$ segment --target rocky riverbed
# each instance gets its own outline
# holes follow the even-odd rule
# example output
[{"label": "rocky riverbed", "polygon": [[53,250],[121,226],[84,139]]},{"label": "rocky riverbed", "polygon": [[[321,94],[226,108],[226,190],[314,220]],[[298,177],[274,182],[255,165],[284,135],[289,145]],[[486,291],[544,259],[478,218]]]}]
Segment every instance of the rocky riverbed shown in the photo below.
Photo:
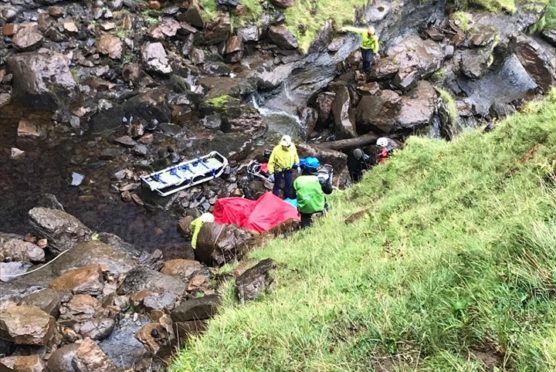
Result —
[{"label": "rocky riverbed", "polygon": [[[216,1],[219,12],[210,14],[196,1],[112,1],[3,0],[0,11],[0,237],[0,365],[12,370],[92,371],[97,369],[162,370],[174,347],[202,329],[216,310],[218,287],[225,280],[236,277],[238,299],[249,300],[272,287],[271,262],[264,261],[242,274],[252,263],[244,265],[232,276],[220,276],[214,266],[240,257],[261,239],[233,230],[227,232],[233,241],[217,246],[221,251],[200,262],[176,225],[211,208],[218,197],[237,196],[256,198],[266,190],[265,184],[247,177],[245,165],[252,159],[261,157],[283,132],[295,136],[301,156],[312,155],[334,166],[336,187],[350,185],[346,170],[346,154],[357,145],[372,153],[378,136],[392,136],[402,141],[407,135],[422,134],[449,139],[469,127],[484,126],[521,108],[524,103],[547,92],[556,80],[556,64],[553,31],[530,32],[545,12],[542,5],[521,6],[515,14],[492,14],[477,10],[457,13],[447,1],[377,0],[368,8],[357,10],[355,23],[376,25],[383,47],[369,75],[361,73],[357,37],[337,33],[332,23],[325,24],[306,55],[298,51],[296,39],[284,23],[283,9],[295,2],[265,2],[259,23],[241,21],[246,8],[237,1]],[[161,199],[142,189],[139,176],[215,150],[229,158],[230,166],[221,178]]]}]

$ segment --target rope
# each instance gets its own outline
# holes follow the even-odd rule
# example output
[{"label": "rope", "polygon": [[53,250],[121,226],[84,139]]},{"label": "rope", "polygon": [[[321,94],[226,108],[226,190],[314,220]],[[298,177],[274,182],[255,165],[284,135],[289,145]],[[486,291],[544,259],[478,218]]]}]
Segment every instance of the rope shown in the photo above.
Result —
[{"label": "rope", "polygon": [[24,273],[13,275],[6,275],[2,277],[11,278],[15,278],[24,276],[32,273],[44,268],[45,267],[51,264],[66,253],[70,251],[70,249],[67,250],[61,253],[53,259],[47,263],[41,266],[30,271],[28,271]]}]

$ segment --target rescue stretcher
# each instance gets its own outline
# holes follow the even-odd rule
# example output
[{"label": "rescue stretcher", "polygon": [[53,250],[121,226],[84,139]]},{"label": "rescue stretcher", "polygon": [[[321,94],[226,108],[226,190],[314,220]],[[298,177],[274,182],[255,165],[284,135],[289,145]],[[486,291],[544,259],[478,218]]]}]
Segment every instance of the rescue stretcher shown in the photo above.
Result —
[{"label": "rescue stretcher", "polygon": [[185,189],[211,180],[220,177],[228,165],[228,161],[224,156],[214,150],[213,152],[198,158],[180,163],[145,176],[141,177],[142,184],[149,188],[150,191],[154,191],[164,197]]}]

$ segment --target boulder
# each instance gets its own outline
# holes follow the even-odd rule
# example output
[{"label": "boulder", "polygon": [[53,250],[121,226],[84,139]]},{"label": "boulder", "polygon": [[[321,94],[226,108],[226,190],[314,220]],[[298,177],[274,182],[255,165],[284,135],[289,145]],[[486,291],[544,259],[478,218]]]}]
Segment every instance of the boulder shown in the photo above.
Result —
[{"label": "boulder", "polygon": [[370,96],[363,96],[358,104],[356,114],[356,119],[357,129],[359,133],[366,133],[372,130],[377,130],[385,134],[389,134],[396,123],[396,119],[401,107],[401,98],[396,92],[389,90],[383,90],[380,95]]},{"label": "boulder", "polygon": [[470,47],[484,47],[494,42],[498,36],[498,32],[496,27],[488,26],[478,26],[480,27],[475,27],[470,30],[467,37],[467,41]]},{"label": "boulder", "polygon": [[107,55],[112,59],[118,60],[121,59],[123,50],[123,44],[122,40],[118,37],[107,33],[103,33],[97,38],[96,42],[96,46],[97,50],[100,54]]},{"label": "boulder", "polygon": [[60,309],[60,320],[63,320],[70,324],[84,322],[93,319],[97,314],[101,308],[101,303],[95,298],[89,295],[78,294],[72,297],[70,301],[62,305]]},{"label": "boulder", "polygon": [[171,317],[174,322],[183,322],[195,320],[202,320],[211,318],[216,314],[218,305],[220,304],[220,298],[216,295],[203,296],[205,297],[186,300],[179,304],[171,313]]},{"label": "boulder", "polygon": [[138,315],[134,321],[134,317],[124,317],[119,320],[118,325],[109,337],[100,342],[99,346],[114,362],[120,368],[131,370],[135,369],[146,356],[147,351],[143,345],[135,337],[136,333],[146,324],[150,321],[148,317],[143,315]]},{"label": "boulder", "polygon": [[44,372],[44,363],[38,354],[24,356],[20,355],[0,358],[0,370],[2,370],[1,366],[5,366],[11,370],[15,371],[28,372]]},{"label": "boulder", "polygon": [[271,0],[271,3],[275,6],[283,9],[291,7],[295,4],[295,0]]},{"label": "boulder", "polygon": [[238,34],[244,42],[258,42],[260,37],[259,27],[255,24],[253,24],[239,29]]},{"label": "boulder", "polygon": [[226,60],[231,63],[235,63],[240,61],[243,56],[243,42],[240,36],[236,35],[231,35],[226,44],[225,55],[226,53]]},{"label": "boulder", "polygon": [[150,37],[156,40],[163,40],[166,38],[173,38],[182,27],[180,23],[176,19],[172,18],[163,18],[161,22],[157,25],[150,28],[148,32]]},{"label": "boulder", "polygon": [[316,104],[318,116],[318,124],[324,127],[328,122],[330,118],[330,115],[332,111],[332,106],[335,99],[335,92],[323,92],[317,95]]},{"label": "boulder", "polygon": [[146,296],[143,300],[143,306],[149,311],[158,310],[167,311],[171,311],[175,306],[179,299],[177,295],[169,292],[164,292],[162,293],[153,293]]},{"label": "boulder", "polygon": [[545,29],[541,34],[544,39],[549,42],[552,46],[556,47],[556,29]]},{"label": "boulder", "polygon": [[370,73],[370,77],[375,80],[384,80],[392,78],[397,74],[400,68],[399,64],[398,64],[393,56],[389,58],[381,58],[375,61],[372,66]]},{"label": "boulder", "polygon": [[35,244],[19,239],[10,239],[4,242],[1,235],[0,238],[0,261],[13,261],[36,262],[45,262],[45,255],[44,250],[39,247]]},{"label": "boulder", "polygon": [[444,58],[444,51],[441,45],[429,39],[425,40],[421,39],[418,35],[410,35],[387,50],[387,56],[398,63],[398,71],[395,76],[394,83],[397,87],[405,91],[409,90],[414,86],[417,81],[430,75],[435,71],[439,69]]},{"label": "boulder", "polygon": [[485,75],[488,70],[490,66],[492,55],[491,49],[487,48],[480,49],[469,49],[459,52],[456,56],[457,60],[459,60],[460,69],[463,74],[471,79],[479,79]]},{"label": "boulder", "polygon": [[28,51],[36,49],[42,44],[43,37],[38,28],[37,24],[22,24],[17,26],[17,30],[15,34],[12,39],[12,42],[16,49],[20,51]]},{"label": "boulder", "polygon": [[17,305],[15,306],[9,306],[0,313],[0,338],[8,340],[19,345],[47,345],[55,334],[56,330],[56,326],[55,319],[50,315],[45,312],[38,307],[26,305]]},{"label": "boulder", "polygon": [[135,336],[137,340],[139,340],[152,355],[157,355],[163,348],[168,349],[171,344],[173,337],[173,331],[170,327],[170,329],[159,323],[148,323],[139,330]]},{"label": "boulder", "polygon": [[271,25],[268,30],[268,36],[271,41],[280,47],[287,49],[298,49],[298,42],[294,35],[291,33],[285,25]]},{"label": "boulder", "polygon": [[48,360],[47,365],[48,371],[73,372],[77,372],[73,366],[72,362],[75,356],[76,351],[79,345],[74,343],[75,344],[68,344],[61,347],[54,351]]},{"label": "boulder", "polygon": [[190,5],[186,12],[184,13],[180,19],[198,28],[203,29],[205,26],[206,21],[203,17],[203,13],[197,0],[192,0]]},{"label": "boulder", "polygon": [[300,157],[305,157],[310,156],[318,158],[321,164],[330,164],[333,168],[336,175],[341,173],[345,168],[347,164],[347,155],[342,152],[328,149],[304,143],[298,143],[297,146],[298,153]]},{"label": "boulder", "polygon": [[209,266],[221,266],[228,262],[232,261],[236,259],[241,259],[250,246],[253,234],[245,230],[243,230],[233,225],[226,225],[210,223],[205,223],[200,230],[195,251],[195,258],[199,261]]},{"label": "boulder", "polygon": [[102,271],[100,265],[90,265],[87,266],[69,270],[50,283],[49,287],[61,292],[71,292],[74,294],[89,294],[95,296],[101,295],[104,287]]},{"label": "boulder", "polygon": [[537,84],[544,92],[548,92],[552,86],[556,83],[556,58],[554,52],[550,52],[539,43],[532,38],[527,36],[518,36],[513,43],[513,48],[517,57],[525,69]]},{"label": "boulder", "polygon": [[159,41],[154,43],[148,43],[143,46],[142,51],[142,55],[143,61],[147,70],[156,73],[164,74],[168,74],[172,72],[172,67],[170,66],[166,52],[163,46]]},{"label": "boulder", "polygon": [[408,129],[413,129],[417,127],[430,124],[436,108],[436,102],[437,94],[432,84],[427,81],[420,81],[415,88],[411,91],[409,95],[402,97],[400,111],[398,117],[398,124],[401,128]]},{"label": "boulder", "polygon": [[318,111],[311,107],[306,107],[301,110],[300,117],[301,125],[303,129],[304,138],[308,138],[312,134],[316,127],[318,120]]},{"label": "boulder", "polygon": [[124,280],[118,288],[117,293],[121,295],[125,295],[144,290],[149,290],[155,292],[169,292],[174,294],[179,297],[184,293],[186,287],[184,282],[178,278],[155,271],[145,267],[138,267],[128,272]]},{"label": "boulder", "polygon": [[275,266],[272,259],[265,259],[255,265],[236,278],[236,284],[235,288],[236,294],[241,303],[247,301],[256,299],[267,292],[273,285],[274,281],[270,274],[270,272]]},{"label": "boulder", "polygon": [[22,118],[18,123],[17,134],[18,138],[23,138],[34,139],[38,138],[43,137],[43,132],[39,126],[34,122],[26,118]]},{"label": "boulder", "polygon": [[204,266],[199,262],[194,260],[178,259],[173,259],[175,260],[166,261],[161,271],[164,274],[169,275],[176,276],[186,282],[196,273],[204,269]]},{"label": "boulder", "polygon": [[74,325],[74,330],[79,333],[82,337],[91,339],[96,340],[102,340],[108,337],[112,332],[115,326],[115,321],[110,318],[94,318],[81,323]]},{"label": "boulder", "polygon": [[226,13],[222,13],[213,21],[207,25],[203,33],[202,32],[200,43],[206,45],[211,45],[218,44],[227,40],[230,35],[231,25],[231,21],[229,15]]},{"label": "boulder", "polygon": [[50,315],[56,318],[59,314],[59,311],[63,294],[55,290],[50,288],[46,288],[28,295],[22,298],[21,303],[24,305],[35,306],[39,308]]},{"label": "boulder", "polygon": [[20,276],[24,273],[28,271],[32,266],[32,264],[27,262],[16,261],[14,262],[0,262],[0,281],[4,282],[8,282]]},{"label": "boulder", "polygon": [[14,99],[18,100],[26,105],[32,104],[31,108],[54,110],[66,103],[77,85],[70,71],[67,60],[64,55],[48,50],[40,50],[42,51],[29,53],[21,53],[10,56],[7,60],[8,68],[13,75],[13,87]]},{"label": "boulder", "polygon": [[77,342],[78,346],[75,352],[72,364],[77,372],[91,372],[95,371],[112,372],[117,372],[118,368],[115,365],[95,342],[88,338]]},{"label": "boulder", "polygon": [[92,233],[91,230],[84,225],[75,217],[61,210],[37,207],[29,211],[30,223],[37,232],[39,236],[47,238],[49,243],[49,247],[56,251],[61,252],[72,248],[81,242],[89,239]]},{"label": "boulder", "polygon": [[346,86],[342,86],[337,89],[334,101],[332,107],[332,114],[334,121],[334,126],[336,137],[339,139],[352,138],[357,136],[354,125],[354,114],[351,109],[351,102],[349,90]]}]

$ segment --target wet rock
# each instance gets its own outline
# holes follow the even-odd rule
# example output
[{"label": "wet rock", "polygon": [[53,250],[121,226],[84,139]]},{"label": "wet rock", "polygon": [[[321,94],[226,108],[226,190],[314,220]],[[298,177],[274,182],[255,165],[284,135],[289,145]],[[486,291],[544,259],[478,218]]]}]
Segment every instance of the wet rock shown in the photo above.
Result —
[{"label": "wet rock", "polygon": [[231,26],[231,22],[230,17],[227,13],[221,13],[216,19],[208,24],[205,29],[199,42],[205,45],[211,45],[218,44],[227,40],[230,35]]},{"label": "wet rock", "polygon": [[16,48],[21,51],[29,51],[38,48],[42,43],[43,37],[38,28],[37,24],[23,24],[18,26],[15,34],[12,39],[12,42],[15,47]]},{"label": "wet rock", "polygon": [[103,340],[99,345],[102,350],[111,358],[118,367],[126,369],[131,369],[136,368],[140,361],[144,358],[147,351],[143,345],[135,337],[136,333],[150,320],[145,316],[139,316],[136,321],[131,317],[126,317],[120,320],[118,325],[109,337]]},{"label": "wet rock", "polygon": [[63,297],[62,293],[50,288],[48,288],[35,292],[26,296],[21,300],[21,304],[35,306],[39,308],[48,314],[54,317],[58,316],[62,298]]},{"label": "wet rock", "polygon": [[13,74],[13,88],[14,98],[27,105],[31,102],[33,108],[50,110],[54,110],[66,102],[77,85],[70,71],[66,58],[61,54],[47,50],[42,50],[38,52],[28,53],[20,53],[9,57],[7,61],[9,71]]},{"label": "wet rock", "polygon": [[226,53],[226,60],[231,63],[235,63],[240,61],[243,56],[243,43],[241,37],[236,35],[232,35],[228,40],[226,44],[225,55]]},{"label": "wet rock", "polygon": [[175,306],[179,298],[174,293],[165,292],[160,294],[156,293],[151,294],[146,296],[143,300],[143,305],[148,311],[159,310],[171,311]]},{"label": "wet rock", "polygon": [[312,156],[318,158],[322,164],[329,164],[333,166],[334,172],[336,174],[340,174],[345,168],[347,164],[347,155],[342,152],[328,149],[303,143],[297,144],[297,149],[300,157]]},{"label": "wet rock", "polygon": [[269,39],[274,43],[280,47],[287,49],[297,49],[298,45],[297,39],[295,37],[287,28],[285,25],[274,25],[269,27],[268,34]]},{"label": "wet rock", "polygon": [[316,127],[318,119],[318,111],[310,107],[305,107],[300,114],[300,118],[304,132],[305,138],[309,137]]},{"label": "wet rock", "polygon": [[11,95],[8,93],[0,93],[0,108],[7,105],[11,100]]},{"label": "wet rock", "polygon": [[48,360],[47,367],[49,371],[72,372],[76,371],[72,364],[76,351],[79,346],[78,344],[69,344],[61,347],[54,351]]},{"label": "wet rock", "polygon": [[4,282],[8,282],[20,276],[29,270],[33,266],[27,262],[21,262],[15,261],[17,262],[0,262],[0,281]]},{"label": "wet rock", "polygon": [[205,331],[207,327],[207,321],[195,320],[191,321],[183,322],[178,322],[174,323],[176,336],[180,340],[186,341],[189,337],[201,335]]},{"label": "wet rock", "polygon": [[6,23],[7,22],[12,22],[16,17],[18,13],[18,11],[16,8],[10,7],[4,7],[4,8],[0,10],[0,15]]},{"label": "wet rock", "polygon": [[19,159],[23,157],[25,153],[24,151],[14,147],[13,146],[10,150],[10,159],[15,160]]},{"label": "wet rock", "polygon": [[163,325],[159,323],[149,323],[144,326],[137,332],[136,337],[146,348],[151,354],[156,355],[160,352],[162,348],[170,346],[171,340],[173,336],[171,329],[169,330]]},{"label": "wet rock", "polygon": [[501,119],[506,117],[515,113],[516,111],[515,107],[510,104],[506,103],[500,103],[496,102],[491,106],[489,111],[490,115],[498,119]]},{"label": "wet rock", "polygon": [[44,250],[39,247],[35,244],[19,239],[3,239],[2,235],[0,235],[0,261],[13,261],[36,262],[44,262],[45,258]]},{"label": "wet rock", "polygon": [[97,50],[100,54],[107,55],[112,59],[118,60],[121,59],[123,50],[123,43],[121,39],[116,36],[112,35],[108,33],[103,33],[97,38],[96,45]]},{"label": "wet rock", "polygon": [[318,116],[318,124],[324,127],[330,118],[330,115],[332,111],[332,107],[336,94],[333,92],[323,92],[318,95],[316,101],[317,110]]},{"label": "wet rock", "polygon": [[239,29],[238,34],[244,42],[255,42],[259,41],[260,35],[259,28],[254,24],[247,26]]},{"label": "wet rock", "polygon": [[54,194],[46,193],[42,194],[41,193],[39,200],[38,200],[36,205],[37,207],[41,207],[53,209],[56,209],[64,211],[64,207],[63,206],[59,201]]},{"label": "wet rock", "polygon": [[155,292],[169,292],[174,294],[177,296],[181,296],[185,290],[185,283],[179,279],[173,276],[163,274],[145,267],[138,267],[128,272],[124,280],[116,292],[121,295],[129,294],[145,290],[149,290]]},{"label": "wet rock", "polygon": [[241,258],[249,247],[253,236],[250,232],[240,229],[233,225],[224,225],[209,223],[205,223],[201,229],[198,237],[197,246],[195,250],[195,258],[199,261],[210,266],[221,266],[230,261]]},{"label": "wet rock", "polygon": [[472,79],[478,79],[484,76],[488,70],[490,66],[492,55],[491,49],[484,48],[479,50],[471,49],[459,52],[457,57],[459,60],[461,70],[464,75]]},{"label": "wet rock", "polygon": [[43,136],[42,132],[38,125],[32,121],[27,119],[20,119],[18,124],[17,133],[18,137],[23,138],[39,138]]},{"label": "wet rock", "polygon": [[125,135],[114,139],[114,143],[115,142],[123,146],[131,148],[135,146],[136,144],[136,142],[129,136]]},{"label": "wet rock", "polygon": [[29,211],[30,223],[40,236],[48,238],[49,243],[49,247],[59,252],[73,248],[79,243],[90,238],[92,232],[75,217],[63,211],[59,210],[37,207]]},{"label": "wet rock", "polygon": [[77,342],[78,346],[75,352],[72,364],[77,372],[91,372],[95,371],[116,372],[119,370],[115,365],[95,342],[90,339],[86,339]]},{"label": "wet rock", "polygon": [[356,118],[357,129],[359,133],[366,133],[372,130],[378,130],[383,133],[390,133],[393,127],[396,123],[396,119],[401,107],[401,98],[396,92],[388,90],[383,90],[380,95],[372,96],[363,96],[360,101],[357,107]]},{"label": "wet rock", "polygon": [[410,129],[425,125],[430,124],[436,107],[436,92],[432,84],[426,81],[420,81],[410,95],[402,97],[401,102],[401,107],[398,118],[398,125],[405,129]]},{"label": "wet rock", "polygon": [[400,66],[392,56],[391,58],[381,58],[374,62],[371,69],[370,77],[375,80],[384,80],[389,79],[393,77],[398,73]]},{"label": "wet rock", "polygon": [[60,309],[60,319],[63,320],[75,323],[84,322],[94,318],[101,307],[101,303],[96,299],[89,295],[79,294],[73,296],[70,301],[62,305]]},{"label": "wet rock", "polygon": [[156,73],[164,74],[168,74],[172,72],[172,69],[169,63],[166,52],[163,46],[160,42],[154,43],[148,43],[142,47],[142,55],[143,61],[147,70]]},{"label": "wet rock", "polygon": [[203,269],[205,267],[199,262],[194,260],[178,259],[173,259],[175,260],[166,261],[161,271],[164,274],[169,275],[176,276],[186,282],[191,278],[191,276]]},{"label": "wet rock", "polygon": [[219,297],[216,295],[211,295],[203,297],[187,300],[179,304],[171,313],[171,317],[174,322],[183,322],[195,320],[202,320],[211,318],[216,314],[217,308],[220,303]]},{"label": "wet rock", "polygon": [[537,84],[544,92],[548,92],[552,85],[556,84],[556,58],[554,52],[551,53],[531,37],[524,36],[520,36],[512,43],[514,44],[513,48],[516,55],[525,69]]},{"label": "wet rock", "polygon": [[108,337],[112,332],[115,326],[115,321],[110,318],[106,318],[96,319],[96,318],[84,322],[73,327],[78,333],[84,337],[90,338],[94,340],[102,340]]},{"label": "wet rock", "polygon": [[265,259],[255,265],[236,278],[236,285],[235,290],[239,300],[243,303],[247,301],[256,299],[267,292],[272,286],[274,281],[269,272],[275,267],[273,260],[269,259]]},{"label": "wet rock", "polygon": [[63,23],[63,27],[65,31],[69,33],[74,34],[79,32],[79,30],[74,21],[67,21]]},{"label": "wet rock", "polygon": [[90,294],[94,296],[100,295],[104,286],[102,271],[100,265],[90,265],[87,266],[69,270],[50,283],[49,287],[61,292],[69,291],[75,294]]},{"label": "wet rock", "polygon": [[394,78],[394,82],[397,87],[405,91],[411,89],[418,80],[427,77],[435,71],[439,69],[444,57],[444,52],[442,47],[431,39],[423,40],[418,35],[410,35],[397,44],[387,50],[387,56],[397,62],[399,69]]},{"label": "wet rock", "polygon": [[34,372],[44,372],[44,364],[40,356],[35,354],[36,355],[20,356],[21,355],[5,357],[0,359],[0,367],[5,366],[11,370],[15,371]]},{"label": "wet rock", "polygon": [[556,29],[546,29],[541,34],[544,39],[549,42],[552,46],[556,47]]},{"label": "wet rock", "polygon": [[0,313],[0,334],[1,338],[11,341],[18,345],[47,345],[55,334],[56,328],[55,319],[51,316],[36,306],[19,305],[17,306],[9,306]]},{"label": "wet rock", "polygon": [[150,28],[148,33],[150,37],[156,40],[162,40],[166,38],[170,38],[176,36],[177,32],[182,28],[181,24],[174,18],[163,18],[160,24],[157,25]]},{"label": "wet rock", "polygon": [[48,14],[52,17],[58,18],[64,16],[65,12],[63,7],[61,6],[51,6],[46,10],[48,10]]},{"label": "wet rock", "polygon": [[485,26],[475,28],[471,29],[468,35],[468,42],[470,46],[477,47],[484,47],[488,45],[493,43],[498,36],[497,28],[493,27]]},{"label": "wet rock", "polygon": [[346,86],[342,86],[337,89],[334,101],[332,107],[332,115],[334,122],[335,133],[338,139],[352,138],[357,136],[354,124],[355,119],[354,114],[350,109],[351,107],[351,101],[349,91]]},{"label": "wet rock", "polygon": [[148,153],[148,147],[142,144],[136,144],[133,149],[133,153],[138,156],[146,156]]},{"label": "wet rock", "polygon": [[180,19],[198,28],[203,29],[205,26],[205,19],[203,18],[203,14],[197,0],[193,0],[187,10]]}]

